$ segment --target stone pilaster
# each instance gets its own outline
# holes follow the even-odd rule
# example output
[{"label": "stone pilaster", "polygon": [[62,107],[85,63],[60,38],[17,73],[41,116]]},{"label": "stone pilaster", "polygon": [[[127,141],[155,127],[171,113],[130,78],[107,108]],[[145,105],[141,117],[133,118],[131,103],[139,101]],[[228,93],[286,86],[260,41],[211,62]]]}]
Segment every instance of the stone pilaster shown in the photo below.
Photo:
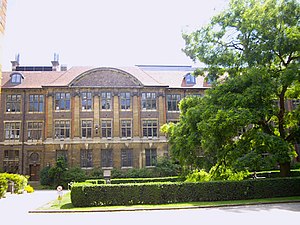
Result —
[{"label": "stone pilaster", "polygon": [[120,109],[119,98],[118,94],[114,94],[113,101],[114,101],[113,104],[113,121],[114,119],[113,124],[113,137],[119,137],[120,135]]},{"label": "stone pilaster", "polygon": [[93,121],[94,123],[94,130],[93,128],[94,136],[95,137],[99,137],[100,135],[100,128],[101,130],[100,121],[100,102],[99,97],[100,96],[96,95],[94,97],[93,107],[94,115]]},{"label": "stone pilaster", "polygon": [[[165,97],[163,93],[159,93],[158,102],[159,122],[159,126],[161,126],[166,123],[166,110],[165,101]],[[160,136],[164,136],[164,133],[160,132],[159,133]]]},{"label": "stone pilaster", "polygon": [[71,105],[72,113],[72,119],[71,123],[72,129],[72,134],[71,134],[73,138],[79,138],[80,136],[80,117],[80,98],[78,94],[76,94],[72,99]]},{"label": "stone pilaster", "polygon": [[133,114],[132,131],[133,137],[140,137],[140,103],[140,99],[137,94],[134,94],[133,97]]},{"label": "stone pilaster", "polygon": [[46,113],[45,120],[45,138],[53,138],[53,95],[55,94],[51,93],[48,93],[46,97],[45,106],[46,104],[45,115]]}]

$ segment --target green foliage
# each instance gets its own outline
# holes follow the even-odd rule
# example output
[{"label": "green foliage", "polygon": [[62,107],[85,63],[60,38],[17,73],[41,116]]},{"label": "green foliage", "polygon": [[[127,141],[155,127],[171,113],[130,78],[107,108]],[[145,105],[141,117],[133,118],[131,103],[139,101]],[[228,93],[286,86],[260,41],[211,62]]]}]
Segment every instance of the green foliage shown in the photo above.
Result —
[{"label": "green foliage", "polygon": [[182,183],[153,183],[131,184],[107,185],[100,185],[85,183],[77,183],[72,186],[71,195],[72,204],[76,207],[84,207],[110,205],[125,205],[148,204],[160,204],[184,202],[214,201],[237,200],[275,197],[300,196],[300,178],[279,178],[275,179],[253,179],[241,181],[225,181],[203,182],[190,183],[186,182]]},{"label": "green foliage", "polygon": [[169,136],[172,156],[178,159],[184,167],[205,169],[208,171],[212,166],[221,164],[233,170],[242,170],[246,168],[256,170],[271,167],[279,163],[283,175],[287,177],[289,170],[288,165],[296,154],[293,144],[300,141],[300,107],[290,110],[285,103],[288,98],[300,99],[300,78],[299,61],[300,31],[299,27],[300,11],[299,1],[293,0],[231,0],[228,9],[212,18],[208,25],[189,34],[183,34],[186,44],[184,51],[190,58],[203,62],[207,67],[195,72],[196,75],[203,75],[208,73],[207,77],[214,80],[212,88],[206,91],[206,95],[202,98],[187,98],[182,100],[180,104],[181,115],[179,123],[166,125],[161,129]]},{"label": "green foliage", "polygon": [[17,193],[22,193],[27,185],[28,184],[28,180],[29,176],[28,176],[17,174],[3,173],[2,176],[9,181],[12,181],[14,184],[14,192]]},{"label": "green foliage", "polygon": [[168,157],[158,157],[156,166],[152,168],[132,168],[127,170],[114,168],[111,172],[111,177],[114,178],[142,178],[157,177],[161,177],[176,176],[180,174],[181,168],[178,164]]},{"label": "green foliage", "polygon": [[43,168],[41,171],[40,177],[41,181],[41,185],[45,185],[55,187],[59,185],[64,186],[62,187],[67,188],[69,182],[80,182],[85,181],[88,177],[85,171],[78,167],[73,167],[69,169],[68,169],[64,159],[63,158],[59,159],[58,159],[56,164],[53,168],[48,166]]},{"label": "green foliage", "polygon": [[195,170],[191,173],[187,175],[186,180],[186,182],[206,182],[211,181],[211,175],[204,170],[203,169],[201,170]]},{"label": "green foliage", "polygon": [[27,185],[24,190],[28,193],[33,193],[34,192],[34,188],[32,186],[28,185]]},{"label": "green foliage", "polygon": [[49,171],[51,167],[49,166],[47,166],[43,168],[40,172],[40,181],[41,185],[45,185],[48,186],[52,185],[54,181],[53,180],[49,175]]},{"label": "green foliage", "polygon": [[224,180],[239,181],[243,180],[248,177],[249,177],[250,173],[247,171],[233,171],[230,169],[222,165],[218,165],[220,166],[213,166],[208,173],[204,170],[196,170],[186,176],[186,182],[198,182],[217,181],[226,181]]},{"label": "green foliage", "polygon": [[8,187],[8,182],[4,174],[0,173],[0,198],[4,197]]}]

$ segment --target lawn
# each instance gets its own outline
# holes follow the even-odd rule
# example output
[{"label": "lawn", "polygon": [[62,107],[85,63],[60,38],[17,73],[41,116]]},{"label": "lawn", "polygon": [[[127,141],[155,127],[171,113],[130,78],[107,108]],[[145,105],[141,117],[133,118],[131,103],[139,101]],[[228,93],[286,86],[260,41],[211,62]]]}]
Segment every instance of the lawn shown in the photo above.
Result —
[{"label": "lawn", "polygon": [[225,201],[203,202],[197,202],[177,203],[173,204],[151,205],[142,205],[120,206],[109,206],[87,207],[74,207],[71,202],[70,195],[70,191],[63,196],[61,201],[56,200],[52,201],[45,205],[37,209],[37,211],[76,211],[105,211],[138,210],[147,210],[170,209],[190,208],[205,207],[216,207],[241,205],[258,204],[279,203],[300,201],[300,196],[293,197],[275,198],[261,199],[243,200]]}]

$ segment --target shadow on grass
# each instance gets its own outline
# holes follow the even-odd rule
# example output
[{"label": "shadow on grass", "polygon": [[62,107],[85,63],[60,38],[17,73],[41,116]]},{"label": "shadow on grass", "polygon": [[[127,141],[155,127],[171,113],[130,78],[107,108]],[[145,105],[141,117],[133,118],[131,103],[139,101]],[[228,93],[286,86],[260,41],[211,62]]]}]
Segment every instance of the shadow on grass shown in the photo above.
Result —
[{"label": "shadow on grass", "polygon": [[74,208],[73,204],[71,203],[67,203],[63,205],[59,208],[62,209],[70,209]]}]

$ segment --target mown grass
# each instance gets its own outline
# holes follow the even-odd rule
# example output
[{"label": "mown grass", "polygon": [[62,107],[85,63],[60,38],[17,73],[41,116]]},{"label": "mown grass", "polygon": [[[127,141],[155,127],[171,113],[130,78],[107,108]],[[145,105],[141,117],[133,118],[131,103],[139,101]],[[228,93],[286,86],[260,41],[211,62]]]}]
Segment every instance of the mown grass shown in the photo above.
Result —
[{"label": "mown grass", "polygon": [[275,203],[295,201],[300,201],[300,196],[292,197],[273,198],[261,199],[242,200],[226,201],[202,202],[196,202],[178,203],[172,204],[150,205],[142,205],[120,206],[109,206],[87,207],[74,207],[71,202],[70,195],[70,191],[63,196],[62,201],[55,200],[37,209],[41,211],[65,211],[63,210],[72,211],[112,211],[127,210],[142,209],[146,210],[161,209],[174,209],[200,207],[218,207],[234,205],[264,204],[271,203]]}]

